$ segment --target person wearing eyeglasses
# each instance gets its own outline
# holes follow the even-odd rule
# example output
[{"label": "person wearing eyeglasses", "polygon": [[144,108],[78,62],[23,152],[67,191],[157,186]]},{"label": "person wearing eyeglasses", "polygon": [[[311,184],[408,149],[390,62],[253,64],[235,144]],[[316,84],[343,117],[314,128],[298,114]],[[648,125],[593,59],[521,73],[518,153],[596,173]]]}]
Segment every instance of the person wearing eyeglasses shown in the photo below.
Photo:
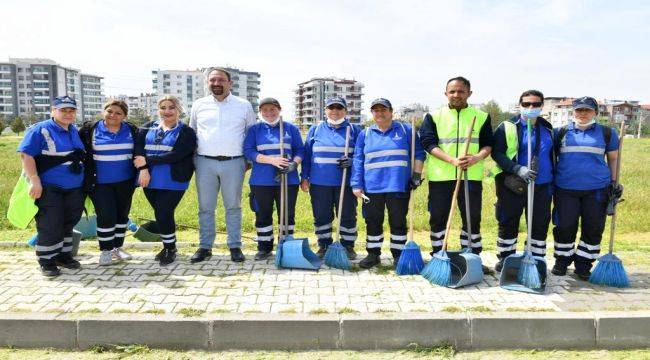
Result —
[{"label": "person wearing eyeglasses", "polygon": [[158,99],[158,114],[160,119],[148,123],[140,128],[136,142],[134,164],[138,171],[138,184],[143,188],[145,196],[153,208],[156,222],[158,226],[163,244],[163,248],[154,258],[163,266],[173,263],[176,258],[176,228],[174,214],[176,208],[188,188],[194,169],[193,157],[196,149],[197,141],[194,130],[180,121],[182,107],[179,99],[170,95]]},{"label": "person wearing eyeglasses", "polygon": [[[281,105],[275,98],[265,98],[260,101],[259,111],[261,120],[249,129],[244,140],[244,153],[246,157],[253,165],[249,182],[250,188],[249,203],[255,215],[256,238],[258,251],[254,256],[254,260],[258,261],[267,259],[272,253],[274,241],[273,228],[273,210],[274,204],[279,215],[281,198],[280,175],[287,174],[287,224],[286,233],[290,235],[294,233],[295,221],[295,207],[297,198],[299,182],[297,167],[301,162],[304,156],[304,145],[298,127],[281,119]],[[284,157],[280,157],[280,135],[283,140]],[[284,133],[280,134],[280,124]],[[285,228],[280,223],[281,231]]]},{"label": "person wearing eyeglasses", "polygon": [[[553,190],[553,175],[555,168],[554,137],[552,125],[540,115],[544,104],[544,94],[537,90],[527,90],[522,93],[519,100],[520,114],[499,124],[494,133],[494,145],[491,156],[497,164],[495,183],[497,201],[495,205],[495,213],[498,224],[497,251],[498,262],[495,267],[496,272],[502,271],[504,259],[516,252],[517,241],[520,219],[527,206],[526,183],[535,182],[531,240],[532,255],[544,257],[546,253],[546,239],[551,218],[551,206]],[[527,121],[531,121],[532,129],[531,141],[532,153],[531,168],[528,167],[528,142]]]},{"label": "person wearing eyeglasses", "polygon": [[[338,208],[343,170],[351,167],[355,141],[360,131],[359,127],[350,123],[346,118],[347,110],[347,104],[345,99],[339,96],[335,96],[326,100],[325,109],[327,120],[311,126],[305,140],[305,155],[301,168],[301,189],[305,192],[309,191],[314,219],[315,234],[318,240],[319,249],[317,255],[323,259],[329,245],[333,243],[332,228],[332,221]],[[349,259],[356,259],[357,254],[354,249],[354,245],[357,238],[357,201],[349,185],[350,174],[348,170],[346,179],[347,185],[343,196],[342,213],[336,215],[341,219],[339,231],[341,242],[345,249]],[[349,127],[350,133],[348,144],[348,153],[344,154],[345,150],[346,132]]]},{"label": "person wearing eyeglasses", "polygon": [[135,178],[136,172],[133,164],[134,142],[137,135],[137,127],[125,120],[128,114],[128,105],[122,100],[110,99],[104,104],[103,119],[84,122],[79,132],[86,149],[84,189],[93,202],[97,218],[97,236],[100,250],[99,265],[106,266],[124,260],[128,260],[133,257],[123,250],[123,246],[132,198],[135,188]]}]

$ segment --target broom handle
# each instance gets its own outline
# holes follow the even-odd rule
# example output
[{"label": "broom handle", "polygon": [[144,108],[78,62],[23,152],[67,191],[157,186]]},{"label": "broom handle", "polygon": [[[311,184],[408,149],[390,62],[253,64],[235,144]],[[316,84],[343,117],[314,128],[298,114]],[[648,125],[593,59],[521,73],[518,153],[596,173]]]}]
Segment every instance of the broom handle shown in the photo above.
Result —
[{"label": "broom handle", "polygon": [[468,246],[471,250],[472,240],[471,214],[470,212],[471,210],[470,199],[468,173],[467,169],[463,171],[464,180],[464,190],[465,202],[466,222]]},{"label": "broom handle", "polygon": [[[414,227],[413,214],[414,210],[413,189],[411,189],[409,194],[408,213],[409,228],[408,233],[408,240],[414,241],[413,233],[414,231]],[[415,126],[415,121],[414,117],[411,117],[411,139],[410,150],[411,172],[411,178],[414,174],[415,160],[415,139],[416,135]]]},{"label": "broom handle", "polygon": [[[338,209],[336,223],[336,241],[340,241],[340,233],[341,217],[344,198],[344,194],[346,186],[346,182],[347,168],[342,169],[342,177],[339,198]],[[345,141],[344,156],[348,157],[349,144],[350,130],[352,124],[348,124],[346,131]]]},{"label": "broom handle", "polygon": [[[461,172],[457,171],[456,182],[454,192],[452,196],[452,201],[447,221],[446,227],[445,236],[443,240],[443,251],[447,251],[447,248],[452,220],[455,208],[457,204],[457,197],[459,192],[462,170]],[[467,154],[471,140],[473,128],[475,123],[476,117],[473,117],[472,121],[469,127],[468,132],[464,146],[463,156]]]},{"label": "broom handle", "polygon": [[[623,141],[625,133],[625,120],[622,120],[621,125],[619,137],[619,146],[617,159],[616,170],[615,168],[616,176],[615,183],[617,186],[620,182],[620,177],[622,157],[622,151]],[[609,253],[612,254],[613,252],[614,239],[615,235],[616,223],[616,205],[614,205],[614,212],[611,219],[610,230]]]},{"label": "broom handle", "polygon": [[[534,191],[535,181],[528,182],[527,189],[527,235],[526,250],[528,253],[532,253],[532,248],[531,239],[533,208]],[[527,139],[527,165],[529,170],[531,170],[532,162],[532,123],[530,119],[527,119],[526,123]]]},{"label": "broom handle", "polygon": [[[284,239],[284,226],[285,218],[284,220],[285,198],[285,189],[284,184],[286,180],[284,174],[280,174],[280,207],[279,224],[279,228],[280,238]],[[284,158],[284,131],[283,122],[280,118],[279,131],[280,155],[281,158]]]}]

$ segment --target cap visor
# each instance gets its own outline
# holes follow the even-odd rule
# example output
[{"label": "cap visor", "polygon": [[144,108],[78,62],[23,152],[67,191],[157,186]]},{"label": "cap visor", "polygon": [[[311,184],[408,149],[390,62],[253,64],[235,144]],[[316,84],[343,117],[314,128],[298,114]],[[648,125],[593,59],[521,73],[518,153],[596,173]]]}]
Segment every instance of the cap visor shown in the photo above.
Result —
[{"label": "cap visor", "polygon": [[55,108],[61,109],[64,108],[72,108],[76,109],[77,108],[76,105],[72,104],[64,103],[65,104],[60,104],[55,106]]},{"label": "cap visor", "polygon": [[580,109],[587,109],[596,110],[593,107],[585,104],[581,104],[579,105],[573,106],[574,111],[575,110]]}]

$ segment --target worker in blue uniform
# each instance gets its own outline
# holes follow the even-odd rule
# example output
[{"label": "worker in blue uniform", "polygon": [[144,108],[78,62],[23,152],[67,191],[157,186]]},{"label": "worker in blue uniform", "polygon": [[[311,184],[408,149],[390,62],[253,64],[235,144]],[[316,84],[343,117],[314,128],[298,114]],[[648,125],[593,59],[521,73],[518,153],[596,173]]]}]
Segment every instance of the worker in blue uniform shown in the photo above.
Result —
[{"label": "worker in blue uniform", "polygon": [[[255,213],[256,218],[255,225],[257,234],[256,238],[258,251],[255,256],[254,260],[266,260],[272,253],[274,240],[273,229],[273,205],[275,204],[278,216],[280,212],[280,174],[286,174],[288,183],[287,206],[288,211],[287,228],[281,227],[281,232],[291,235],[295,228],[295,206],[297,198],[299,182],[297,167],[301,163],[304,156],[304,145],[298,128],[293,124],[283,121],[280,115],[281,111],[280,103],[275,98],[266,98],[261,100],[259,105],[260,121],[248,129],[244,142],[244,155],[248,161],[252,163],[252,171],[249,181],[250,188],[249,201],[251,208]],[[280,122],[282,122],[283,131],[284,157],[280,157]]]},{"label": "worker in blue uniform", "polygon": [[71,252],[73,247],[73,228],[79,220],[83,211],[84,195],[82,187],[84,175],[83,171],[84,147],[75,126],[77,107],[75,99],[68,96],[61,96],[53,99],[50,119],[42,121],[29,128],[17,149],[21,154],[23,172],[30,183],[29,194],[35,201],[38,211],[35,217],[38,235],[35,249],[41,272],[44,276],[51,277],[60,275],[59,266],[70,269],[80,268],[80,263],[72,258]]},{"label": "worker in blue uniform", "polygon": [[[310,128],[305,140],[305,156],[301,165],[301,189],[310,193],[314,221],[315,233],[318,240],[319,249],[317,255],[323,258],[328,246],[333,243],[332,224],[335,214],[338,210],[343,170],[351,168],[355,141],[360,131],[359,127],[350,123],[346,117],[347,111],[347,103],[343,97],[337,96],[327,99],[325,105],[326,121],[315,124]],[[349,169],[346,178],[346,185],[343,197],[341,214],[336,214],[341,219],[339,232],[340,238],[349,259],[356,259],[357,254],[353,248],[357,237],[357,201],[349,185],[350,174]],[[348,153],[345,153],[346,133],[349,127]]]},{"label": "worker in blue uniform", "polygon": [[[596,123],[596,117],[598,113],[598,103],[594,98],[585,96],[574,100],[572,104],[574,115],[571,123],[555,130],[555,141],[558,157],[555,179],[555,189],[553,214],[554,256],[556,261],[551,273],[560,276],[566,275],[567,267],[573,262],[575,268],[574,273],[582,280],[589,280],[593,262],[599,256],[602,237],[605,225],[607,204],[611,197],[621,198],[623,190],[622,185],[616,183],[616,167],[619,143],[616,130]],[[576,233],[580,225],[581,237],[575,248]]]},{"label": "worker in blue uniform", "polygon": [[354,151],[351,182],[354,195],[364,200],[362,211],[366,221],[367,231],[366,249],[369,254],[358,264],[363,268],[370,268],[379,264],[383,239],[383,231],[384,213],[387,208],[390,231],[390,248],[395,264],[398,261],[407,239],[407,215],[410,190],[420,185],[422,169],[425,154],[416,133],[415,146],[415,161],[413,175],[411,175],[411,126],[393,120],[393,107],[389,100],[379,97],[371,103],[371,110],[375,123],[360,133],[357,138]]}]

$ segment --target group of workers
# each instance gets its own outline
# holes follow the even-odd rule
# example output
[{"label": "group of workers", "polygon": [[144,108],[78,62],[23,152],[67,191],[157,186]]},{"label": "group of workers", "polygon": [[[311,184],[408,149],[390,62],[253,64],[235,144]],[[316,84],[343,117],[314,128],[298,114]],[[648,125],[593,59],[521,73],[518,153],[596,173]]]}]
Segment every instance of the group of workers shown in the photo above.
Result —
[{"label": "group of workers", "polygon": [[[254,260],[266,260],[274,250],[274,210],[280,214],[281,192],[280,177],[286,177],[286,219],[278,231],[291,235],[295,229],[295,209],[299,189],[310,194],[319,256],[323,257],[337,232],[349,259],[356,259],[357,207],[360,201],[366,226],[366,255],[358,265],[367,269],[379,264],[384,235],[384,214],[387,209],[392,257],[396,263],[407,240],[407,214],[411,191],[428,179],[428,206],[432,254],[441,249],[457,176],[466,176],[468,190],[459,192],[458,207],[462,215],[461,246],[479,255],[482,251],[481,218],[484,161],[490,154],[497,164],[495,213],[498,222],[497,255],[499,259],[495,269],[500,272],[504,259],[516,250],[520,217],[526,207],[526,193],[512,184],[534,182],[534,202],[531,244],[534,255],[545,256],[548,227],[552,219],[556,261],[551,273],[562,276],[572,262],[578,278],[588,279],[592,264],[599,255],[608,199],[622,196],[622,186],[614,181],[619,142],[616,130],[595,123],[599,105],[591,96],[573,100],[574,121],[556,130],[540,115],[545,97],[537,90],[526,91],[519,97],[520,114],[498,125],[493,133],[490,116],[466,102],[472,93],[470,82],[461,76],[449,80],[444,91],[449,103],[427,114],[416,133],[409,124],[394,120],[392,103],[383,97],[372,101],[370,108],[374,124],[363,129],[348,120],[346,99],[335,95],[325,101],[326,120],[311,126],[304,140],[298,127],[282,120],[280,102],[270,97],[259,101],[259,122],[249,102],[230,93],[232,82],[227,69],[215,68],[208,73],[207,84],[212,94],[196,101],[191,110],[189,125],[179,121],[183,106],[175,96],[162,96],[158,101],[159,119],[138,127],[126,122],[128,107],[122,100],[109,100],[104,106],[103,119],[76,126],[76,100],[64,95],[53,100],[52,118],[30,127],[19,147],[25,176],[30,182],[29,192],[39,210],[35,218],[39,236],[35,248],[43,276],[58,276],[60,267],[77,268],[81,265],[71,256],[73,227],[80,220],[86,195],[92,200],[97,216],[97,234],[100,250],[99,265],[109,265],[132,257],[122,248],[134,189],[140,185],[153,209],[164,247],[155,257],[164,266],[176,260],[176,229],[174,213],[194,173],[198,197],[199,247],[190,260],[193,264],[210,259],[215,238],[215,213],[219,192],[224,202],[228,245],[233,262],[245,261],[241,248],[241,204],[244,175],[251,167],[249,205],[255,214],[257,250]],[[467,153],[464,146],[471,123],[473,127]],[[527,148],[529,138],[534,150],[529,162]],[[575,242],[579,223],[582,235],[576,247]],[[334,217],[341,217],[338,229],[333,228]]]}]

